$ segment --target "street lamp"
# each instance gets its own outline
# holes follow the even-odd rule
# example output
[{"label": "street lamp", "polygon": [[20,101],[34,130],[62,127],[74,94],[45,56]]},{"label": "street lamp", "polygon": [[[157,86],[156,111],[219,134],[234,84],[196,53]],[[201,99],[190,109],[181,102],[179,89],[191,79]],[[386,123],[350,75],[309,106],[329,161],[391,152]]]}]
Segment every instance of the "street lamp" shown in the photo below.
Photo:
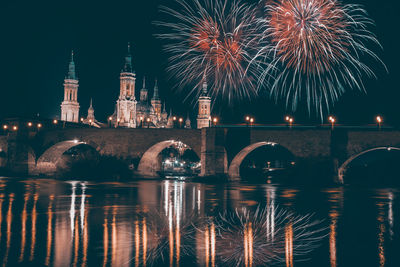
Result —
[{"label": "street lamp", "polygon": [[108,118],[109,128],[111,128],[112,117],[111,116]]},{"label": "street lamp", "polygon": [[38,129],[42,128],[42,124],[40,123],[37,124]]},{"label": "street lamp", "polygon": [[383,122],[383,118],[381,116],[377,116],[376,118],[376,122],[377,120],[379,130],[381,130],[381,125]]},{"label": "street lamp", "polygon": [[17,126],[13,126],[12,130],[13,129],[15,131],[19,130],[18,129],[18,127]]},{"label": "street lamp", "polygon": [[58,122],[55,118],[53,121],[53,124],[57,124]]},{"label": "street lamp", "polygon": [[250,126],[252,126],[254,122],[254,118],[250,118],[249,122],[250,120]]},{"label": "street lamp", "polygon": [[117,119],[117,123],[116,127],[119,127],[120,119],[120,118]]},{"label": "street lamp", "polygon": [[28,122],[27,126],[28,124],[28,127],[30,127],[32,126],[32,122]]},{"label": "street lamp", "polygon": [[290,116],[285,116],[285,120],[288,124],[291,129],[294,121],[294,118]]},{"label": "street lamp", "polygon": [[332,130],[334,129],[334,125],[336,121],[336,120],[333,116],[329,116],[328,120],[330,121]]},{"label": "street lamp", "polygon": [[250,118],[250,116],[246,116],[245,118],[246,124],[246,126],[249,126]]},{"label": "street lamp", "polygon": [[213,119],[214,127],[217,125],[218,119],[219,118],[215,117]]},{"label": "street lamp", "polygon": [[148,123],[147,128],[149,128],[150,124],[150,118],[147,118],[147,125]]},{"label": "street lamp", "polygon": [[181,127],[182,129],[182,126],[183,118],[179,118],[180,129]]}]

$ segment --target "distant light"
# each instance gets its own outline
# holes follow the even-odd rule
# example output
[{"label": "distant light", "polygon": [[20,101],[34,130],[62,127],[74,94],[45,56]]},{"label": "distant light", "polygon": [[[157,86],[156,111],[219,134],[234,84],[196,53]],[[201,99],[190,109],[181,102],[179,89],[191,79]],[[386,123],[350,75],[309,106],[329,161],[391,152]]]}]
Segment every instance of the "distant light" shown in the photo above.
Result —
[{"label": "distant light", "polygon": [[92,120],[90,118],[89,123],[92,123]]},{"label": "distant light", "polygon": [[72,141],[76,144],[79,142],[77,141],[79,140],[75,139]]},{"label": "distant light", "polygon": [[245,118],[246,121],[249,121],[250,119],[249,115],[248,117],[247,115]]},{"label": "distant light", "polygon": [[38,123],[37,127],[40,128],[42,127],[42,124],[40,123]]},{"label": "distant light", "polygon": [[3,125],[3,129],[5,130],[8,129],[8,125]]},{"label": "distant light", "polygon": [[387,150],[390,151],[391,151],[391,147],[388,147]]},{"label": "distant light", "polygon": [[30,127],[32,126],[32,122],[28,122],[27,126],[28,124],[28,127]]},{"label": "distant light", "polygon": [[150,118],[147,118],[147,122],[150,122]]},{"label": "distant light", "polygon": [[55,118],[53,121],[54,124],[57,124],[58,122]]},{"label": "distant light", "polygon": [[112,119],[112,117],[109,117],[108,120],[111,121]]},{"label": "distant light", "polygon": [[120,122],[120,118],[118,118],[117,121]]},{"label": "distant light", "polygon": [[219,120],[216,118],[214,118],[213,121],[215,123]]},{"label": "distant light", "polygon": [[81,118],[80,121],[83,122],[84,120],[85,119]]},{"label": "distant light", "polygon": [[288,117],[287,115],[285,118],[285,121],[289,121],[290,119],[289,115]]},{"label": "distant light", "polygon": [[293,122],[293,118],[290,118],[289,121],[291,124]]},{"label": "distant light", "polygon": [[380,123],[384,120],[383,119],[381,116],[377,116],[376,119],[377,122]]},{"label": "distant light", "polygon": [[15,131],[19,129],[18,128],[17,126],[13,126],[13,130]]},{"label": "distant light", "polygon": [[175,115],[173,118],[174,121],[177,119]]},{"label": "distant light", "polygon": [[183,122],[183,118],[179,118],[179,122]]}]

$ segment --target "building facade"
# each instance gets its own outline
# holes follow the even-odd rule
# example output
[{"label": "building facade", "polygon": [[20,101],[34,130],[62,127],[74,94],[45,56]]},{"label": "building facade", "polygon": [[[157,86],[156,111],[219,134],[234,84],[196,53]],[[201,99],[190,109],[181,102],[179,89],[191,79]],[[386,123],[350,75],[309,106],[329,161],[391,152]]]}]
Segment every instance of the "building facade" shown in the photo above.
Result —
[{"label": "building facade", "polygon": [[[128,43],[128,49],[120,75],[120,82],[119,95],[116,101],[115,106],[114,113],[108,117],[108,123],[102,123],[96,120],[94,116],[94,110],[92,100],[90,102],[87,118],[79,117],[78,87],[79,83],[76,75],[74,59],[72,53],[67,76],[64,81],[64,100],[61,105],[61,120],[71,122],[79,122],[96,127],[152,128],[172,128],[177,125],[177,120],[170,110],[169,115],[166,111],[166,105],[161,100],[159,93],[159,89],[157,80],[155,80],[153,94],[150,99],[149,92],[146,86],[146,80],[143,76],[142,83],[142,87],[138,93],[136,89],[136,74],[133,66],[132,57]],[[206,80],[204,79],[198,103],[197,128],[199,129],[210,126],[211,99],[208,94]],[[179,121],[179,126],[185,128],[192,128],[189,113],[188,114],[185,121]]]}]

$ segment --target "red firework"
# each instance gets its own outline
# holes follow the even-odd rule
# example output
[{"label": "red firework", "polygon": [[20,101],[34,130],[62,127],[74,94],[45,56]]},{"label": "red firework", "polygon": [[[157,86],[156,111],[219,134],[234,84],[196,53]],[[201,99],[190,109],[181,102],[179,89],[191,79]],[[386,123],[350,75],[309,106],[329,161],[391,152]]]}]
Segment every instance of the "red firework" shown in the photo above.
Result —
[{"label": "red firework", "polygon": [[349,39],[351,35],[346,34],[346,15],[338,2],[330,0],[278,0],[270,5],[270,25],[271,27],[270,34],[272,41],[277,49],[276,52],[282,61],[289,67],[297,69],[304,73],[311,73],[324,72],[330,69],[333,63],[337,62],[343,59],[350,43]]}]

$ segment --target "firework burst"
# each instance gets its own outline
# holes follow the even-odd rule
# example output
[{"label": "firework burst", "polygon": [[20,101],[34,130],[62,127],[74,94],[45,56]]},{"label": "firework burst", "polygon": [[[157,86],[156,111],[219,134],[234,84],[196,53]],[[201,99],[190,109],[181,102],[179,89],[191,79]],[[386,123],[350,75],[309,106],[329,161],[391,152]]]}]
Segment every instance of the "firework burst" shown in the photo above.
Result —
[{"label": "firework burst", "polygon": [[373,22],[367,15],[366,11],[360,5],[344,5],[335,0],[275,0],[265,2],[265,13],[262,19],[259,19],[260,26],[263,30],[263,40],[266,44],[259,54],[269,61],[274,68],[266,68],[264,72],[274,76],[271,86],[271,94],[277,100],[282,98],[286,100],[286,105],[295,111],[300,101],[306,101],[309,113],[313,109],[322,117],[344,92],[346,88],[354,88],[364,90],[362,78],[364,74],[370,77],[375,77],[374,73],[368,65],[363,63],[363,59],[368,56],[384,65],[373,51],[367,48],[368,44],[380,45],[374,34],[367,29]]},{"label": "firework burst", "polygon": [[167,7],[161,7],[162,12],[168,15],[171,22],[155,22],[168,32],[156,35],[166,42],[165,49],[170,56],[170,65],[168,70],[179,82],[178,88],[194,88],[189,90],[188,96],[195,100],[200,93],[201,83],[205,77],[209,86],[210,96],[214,99],[220,97],[229,103],[236,99],[250,98],[257,95],[257,85],[258,79],[262,72],[258,60],[254,60],[258,50],[260,36],[257,31],[257,27],[254,27],[255,15],[256,10],[253,6],[244,4],[239,1],[217,0],[194,0],[189,2],[184,0],[175,0],[179,7],[177,10]]},{"label": "firework burst", "polygon": [[[270,206],[264,208],[257,208],[253,213],[245,208],[231,212],[225,212],[216,217],[210,218],[197,229],[202,233],[198,236],[204,235],[204,240],[199,241],[199,251],[210,252],[211,256],[211,260],[222,266],[270,266],[283,263],[286,260],[293,260],[294,255],[298,258],[306,255],[319,246],[322,239],[326,236],[327,228],[323,226],[321,221],[313,220],[312,215],[306,215],[304,216],[296,215],[291,212]],[[214,246],[214,255],[212,252]]]}]

